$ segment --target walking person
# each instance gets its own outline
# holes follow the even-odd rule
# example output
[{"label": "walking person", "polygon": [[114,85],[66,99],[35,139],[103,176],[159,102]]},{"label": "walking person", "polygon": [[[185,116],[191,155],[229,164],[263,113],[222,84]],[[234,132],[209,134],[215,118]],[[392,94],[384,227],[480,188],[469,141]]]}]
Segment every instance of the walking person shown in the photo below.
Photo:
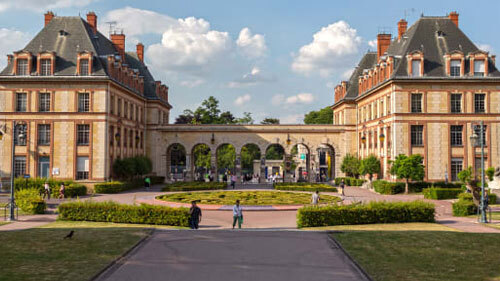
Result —
[{"label": "walking person", "polygon": [[344,196],[344,192],[345,184],[344,179],[342,179],[340,185],[341,195]]},{"label": "walking person", "polygon": [[64,183],[61,183],[59,191],[59,199],[64,199],[65,197],[65,187]]},{"label": "walking person", "polygon": [[313,193],[311,200],[312,204],[314,205],[318,205],[320,199],[319,195],[319,191],[316,190],[315,193]]},{"label": "walking person", "polygon": [[231,177],[231,183],[232,189],[235,189],[235,186],[237,178],[236,175],[233,174]]},{"label": "walking person", "polygon": [[151,182],[150,177],[145,177],[144,182],[146,190],[149,190],[151,185]]},{"label": "walking person", "polygon": [[198,229],[202,217],[202,213],[201,209],[197,206],[196,201],[192,201],[192,205],[189,212],[190,214],[189,222],[191,230],[192,229]]},{"label": "walking person", "polygon": [[236,199],[236,203],[233,207],[233,223],[232,228],[234,229],[237,221],[238,223],[238,228],[241,229],[241,227],[243,220],[242,208],[240,205],[240,201]]},{"label": "walking person", "polygon": [[48,183],[49,182],[45,182],[44,187],[44,193],[43,198],[44,200],[46,195],[49,201],[50,199],[50,187]]}]

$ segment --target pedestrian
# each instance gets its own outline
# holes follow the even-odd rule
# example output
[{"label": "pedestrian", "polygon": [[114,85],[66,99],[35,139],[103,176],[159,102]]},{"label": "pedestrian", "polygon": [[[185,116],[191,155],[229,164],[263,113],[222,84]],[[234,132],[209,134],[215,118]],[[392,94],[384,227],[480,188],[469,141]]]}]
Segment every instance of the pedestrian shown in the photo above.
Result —
[{"label": "pedestrian", "polygon": [[64,183],[61,183],[59,191],[59,199],[64,199],[65,197],[65,187]]},{"label": "pedestrian", "polygon": [[344,196],[344,192],[345,184],[344,179],[342,179],[340,185],[341,195]]},{"label": "pedestrian", "polygon": [[190,214],[189,222],[191,230],[192,229],[198,229],[199,225],[200,221],[201,223],[202,214],[201,209],[197,206],[196,201],[191,201],[192,205],[189,212]]},{"label": "pedestrian", "polygon": [[233,174],[231,177],[231,183],[232,189],[235,189],[236,179],[237,181],[236,175]]},{"label": "pedestrian", "polygon": [[149,177],[146,177],[144,181],[145,183],[145,187],[148,191],[149,190],[151,185],[151,181]]},{"label": "pedestrian", "polygon": [[236,203],[233,207],[233,224],[232,228],[234,229],[237,221],[238,223],[238,228],[241,229],[241,227],[243,220],[242,208],[240,205],[240,201],[236,199]]},{"label": "pedestrian", "polygon": [[44,187],[44,193],[43,198],[44,200],[46,195],[49,201],[50,199],[50,187],[48,183],[49,182],[45,182]]},{"label": "pedestrian", "polygon": [[318,204],[320,199],[319,195],[319,191],[317,189],[314,194],[313,192],[312,199],[311,197],[312,203],[313,205],[317,205]]}]

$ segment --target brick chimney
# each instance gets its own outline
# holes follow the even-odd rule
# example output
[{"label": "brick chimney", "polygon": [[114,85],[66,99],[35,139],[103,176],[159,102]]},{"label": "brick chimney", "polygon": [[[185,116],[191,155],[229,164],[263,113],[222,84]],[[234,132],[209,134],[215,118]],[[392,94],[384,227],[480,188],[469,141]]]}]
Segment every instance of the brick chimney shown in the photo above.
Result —
[{"label": "brick chimney", "polygon": [[406,32],[408,23],[407,22],[406,20],[402,19],[398,22],[398,40],[401,40],[402,37],[405,32]]},{"label": "brick chimney", "polygon": [[44,15],[45,21],[45,25],[43,26],[47,26],[49,22],[53,19],[54,15],[55,14],[51,11],[47,11]]},{"label": "brick chimney", "polygon": [[87,20],[88,24],[92,27],[94,35],[97,33],[97,16],[93,11],[89,11],[91,12],[87,13]]},{"label": "brick chimney", "polygon": [[448,16],[451,21],[458,27],[459,25],[459,15],[456,11],[452,11],[454,12],[451,12]]},{"label": "brick chimney", "polygon": [[122,61],[125,62],[125,35],[121,33],[121,34],[114,33],[116,34],[111,34],[111,40],[115,48],[122,58]]},{"label": "brick chimney", "polygon": [[391,42],[391,34],[378,34],[377,37],[377,61],[379,60],[381,56],[383,56],[386,52]]},{"label": "brick chimney", "polygon": [[142,43],[138,43],[136,46],[136,52],[139,59],[143,64],[144,61],[144,45]]}]

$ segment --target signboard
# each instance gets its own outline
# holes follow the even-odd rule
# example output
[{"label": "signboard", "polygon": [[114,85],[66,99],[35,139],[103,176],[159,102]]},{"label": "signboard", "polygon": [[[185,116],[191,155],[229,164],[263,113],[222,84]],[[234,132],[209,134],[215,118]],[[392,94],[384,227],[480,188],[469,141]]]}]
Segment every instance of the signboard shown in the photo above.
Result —
[{"label": "signboard", "polygon": [[24,174],[24,178],[26,179],[30,178],[30,175],[28,174]]},{"label": "signboard", "polygon": [[303,152],[301,155],[300,153],[300,159],[302,160],[306,160],[306,156]]},{"label": "signboard", "polygon": [[59,175],[60,171],[59,172],[59,168],[53,168],[52,173],[52,175]]}]

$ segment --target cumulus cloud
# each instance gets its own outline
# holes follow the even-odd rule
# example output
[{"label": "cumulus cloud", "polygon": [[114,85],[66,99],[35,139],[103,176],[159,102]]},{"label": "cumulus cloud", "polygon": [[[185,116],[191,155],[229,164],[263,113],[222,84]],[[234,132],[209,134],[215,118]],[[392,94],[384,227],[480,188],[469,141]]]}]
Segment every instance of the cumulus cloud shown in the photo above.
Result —
[{"label": "cumulus cloud", "polygon": [[79,1],[71,0],[0,0],[0,13],[12,9],[21,9],[23,10],[28,9],[33,11],[40,12],[55,9],[67,8],[76,7],[84,7],[97,0],[77,0]]},{"label": "cumulus cloud", "polygon": [[227,87],[232,88],[238,88],[255,85],[255,84],[267,82],[271,82],[276,81],[276,78],[273,76],[266,75],[262,73],[261,69],[257,67],[253,67],[251,71],[250,72],[245,74],[240,78],[230,82],[227,85]]},{"label": "cumulus cloud", "polygon": [[376,49],[377,47],[377,39],[372,40],[368,41],[368,45],[373,48]]},{"label": "cumulus cloud", "polygon": [[281,94],[277,94],[272,97],[271,102],[274,105],[280,105],[287,104],[285,105],[305,104],[309,104],[313,102],[315,98],[313,94],[309,93],[299,93],[299,94],[287,97],[284,96],[286,95]]},{"label": "cumulus cloud", "polygon": [[6,66],[7,62],[6,54],[11,54],[15,51],[17,51],[23,48],[29,40],[30,38],[29,34],[22,32],[17,30],[4,28],[0,28],[0,42],[2,42],[0,45],[0,71]]},{"label": "cumulus cloud", "polygon": [[196,79],[192,80],[184,80],[180,82],[180,85],[183,86],[190,88],[198,87],[199,86],[204,83],[205,83],[205,80],[201,79]]},{"label": "cumulus cloud", "polygon": [[260,34],[253,34],[249,28],[245,27],[240,31],[239,36],[236,42],[237,45],[242,54],[250,58],[256,58],[264,56],[267,50],[267,46],[266,45],[264,36]]},{"label": "cumulus cloud", "polygon": [[245,94],[245,95],[237,97],[235,101],[234,102],[235,105],[237,106],[241,106],[250,101],[251,100],[251,96],[249,94]]},{"label": "cumulus cloud", "polygon": [[297,55],[293,55],[294,59],[292,65],[292,70],[301,74],[308,75],[317,72],[322,76],[328,76],[338,69],[344,69],[352,64],[356,54],[358,53],[358,48],[361,42],[361,38],[357,35],[357,31],[349,26],[349,24],[343,21],[339,21],[322,28],[323,29],[313,35],[313,42],[301,47]]}]

